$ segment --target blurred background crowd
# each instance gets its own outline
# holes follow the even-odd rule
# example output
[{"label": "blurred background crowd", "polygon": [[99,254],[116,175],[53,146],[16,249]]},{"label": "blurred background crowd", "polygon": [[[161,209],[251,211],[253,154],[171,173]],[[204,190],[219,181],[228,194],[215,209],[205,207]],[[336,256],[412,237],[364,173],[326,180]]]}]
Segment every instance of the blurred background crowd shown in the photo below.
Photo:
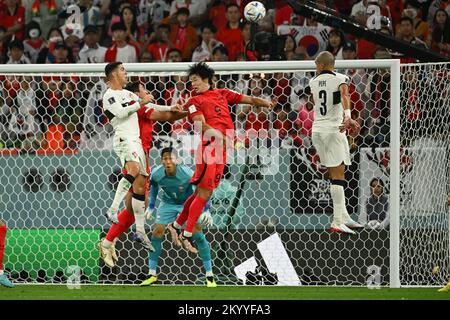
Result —
[{"label": "blurred background crowd", "polygon": [[[312,60],[321,50],[329,50],[339,59],[377,59],[400,58],[402,63],[420,62],[414,57],[410,57],[296,14],[285,1],[261,1],[267,8],[267,15],[255,28],[243,18],[243,9],[249,0],[132,0],[126,1],[104,0],[0,0],[0,63],[13,64],[48,63],[159,62],[286,60]],[[0,149],[27,152],[71,152],[84,148],[106,148],[104,141],[110,138],[111,129],[102,112],[101,99],[106,86],[100,78],[71,76],[49,77],[6,75],[0,73]],[[278,129],[282,147],[309,147],[313,117],[311,98],[304,91],[314,73],[295,72],[268,74],[234,74],[217,76],[215,85],[270,99],[277,96],[279,104],[271,113],[244,105],[231,106],[237,129],[245,130]],[[389,0],[369,1],[317,0],[316,7],[331,9],[362,25],[378,24],[378,30],[394,37],[450,57],[450,0]],[[387,70],[377,69],[367,70],[340,70],[351,76],[350,91],[352,106],[352,116],[360,122],[363,129],[360,135],[349,139],[353,149],[359,146],[377,147],[389,145],[390,75]],[[443,101],[448,98],[448,92],[439,90],[448,82],[448,76],[437,69],[436,73],[426,74],[414,69],[402,74],[402,114],[405,131],[420,136],[424,121],[429,125],[446,118]],[[172,104],[181,97],[190,96],[189,80],[182,76],[141,77],[140,79],[161,104]],[[192,134],[192,127],[185,119],[173,124],[164,123],[155,125],[155,135]],[[370,6],[378,8],[373,12],[367,13]]]}]

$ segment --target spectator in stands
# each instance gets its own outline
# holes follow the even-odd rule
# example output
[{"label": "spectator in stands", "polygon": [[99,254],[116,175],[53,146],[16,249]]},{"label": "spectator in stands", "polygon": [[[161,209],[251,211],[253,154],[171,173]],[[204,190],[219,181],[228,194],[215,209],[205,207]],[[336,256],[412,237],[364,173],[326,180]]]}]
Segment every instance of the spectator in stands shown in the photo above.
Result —
[{"label": "spectator in stands", "polygon": [[[397,35],[399,39],[407,42],[413,45],[421,47],[426,48],[426,44],[421,40],[415,36],[414,25],[414,21],[409,17],[401,17],[399,31]],[[403,63],[409,63],[416,62],[416,59],[402,55],[401,54],[397,56],[401,61]]]},{"label": "spectator in stands", "polygon": [[429,6],[428,12],[428,16],[427,20],[429,25],[432,26],[435,14],[437,10],[442,9],[446,11],[449,16],[450,16],[450,2],[447,0],[433,0]]},{"label": "spectator in stands", "polygon": [[384,195],[384,183],[382,179],[378,178],[374,178],[370,181],[371,195],[367,200],[366,205],[366,210],[367,222],[366,227],[372,229],[386,229],[389,225],[389,203],[388,197]]},{"label": "spectator in stands", "polygon": [[[273,123],[273,129],[277,130],[280,142],[279,146],[283,148],[300,147],[302,146],[302,139],[297,135],[297,131],[293,124],[295,119],[292,119],[292,114],[288,108],[279,107],[275,109],[275,119]],[[291,115],[291,117],[288,116]]]},{"label": "spectator in stands", "polygon": [[127,42],[127,37],[126,28],[124,24],[120,22],[113,24],[111,29],[113,33],[113,45],[109,48],[107,50],[105,54],[105,62],[110,62],[121,61],[125,63],[133,63],[138,62],[139,51],[136,47],[132,45]]},{"label": "spectator in stands", "polygon": [[177,20],[176,24],[172,26],[170,36],[170,40],[174,45],[177,48],[182,52],[183,61],[191,61],[192,54],[194,50],[198,44],[198,38],[197,33],[194,27],[190,24],[189,19],[189,9],[183,7],[178,10],[176,16]]},{"label": "spectator in stands", "polygon": [[227,21],[228,23],[226,16],[227,7],[229,4],[234,2],[234,0],[211,0],[211,8],[210,8],[208,16],[210,21],[214,24],[218,31],[219,30],[227,25]]},{"label": "spectator in stands", "polygon": [[297,118],[294,123],[299,133],[299,135],[302,140],[305,147],[310,147],[312,144],[312,126],[314,119],[314,112],[313,108],[314,106],[314,102],[311,94],[306,94],[306,101],[300,105]]},{"label": "spectator in stands", "polygon": [[215,26],[208,22],[201,27],[201,36],[202,40],[201,44],[197,47],[193,53],[192,58],[192,62],[208,61],[212,61],[212,52],[215,47],[219,45],[224,45],[215,39],[216,34],[217,30]]},{"label": "spectator in stands", "polygon": [[40,51],[45,47],[45,41],[41,35],[41,30],[39,25],[36,21],[31,21],[27,27],[26,38],[24,41],[24,52],[26,56],[30,59],[31,63],[37,63],[38,56]]},{"label": "spectator in stands", "polygon": [[80,58],[79,55],[81,47],[81,40],[75,35],[70,35],[64,41],[69,51],[69,54],[72,60],[70,61],[75,63],[79,61]]},{"label": "spectator in stands", "polygon": [[142,41],[143,43],[144,32],[144,28],[139,27],[137,21],[137,16],[135,10],[129,6],[125,6],[120,13],[120,22],[123,23],[126,29],[127,41],[137,45]]},{"label": "spectator in stands", "polygon": [[169,38],[170,32],[170,25],[166,24],[160,24],[157,28],[155,33],[149,38],[150,43],[147,48],[147,51],[151,53],[154,61],[157,62],[167,62],[168,58],[167,56],[169,49],[173,47],[173,45]]},{"label": "spectator in stands", "polygon": [[[419,4],[412,2],[408,2],[405,8],[402,13],[402,16],[411,17],[409,18],[413,19],[415,34],[418,38],[429,45],[429,27],[427,22],[422,20],[422,14],[419,8]],[[400,24],[397,24],[396,29],[396,33],[399,33]]]},{"label": "spectator in stands", "polygon": [[432,28],[433,26],[431,37],[431,49],[445,56],[450,58],[450,17],[445,10],[440,9],[437,10],[433,19],[433,23]]},{"label": "spectator in stands", "polygon": [[188,15],[189,19],[194,26],[200,26],[206,19],[208,15],[207,11],[208,7],[208,1],[196,0],[173,0],[171,4],[170,13],[171,16],[176,15],[181,8],[185,8],[188,9]]},{"label": "spectator in stands", "polygon": [[351,16],[355,18],[362,13],[365,15],[367,10],[368,2],[370,1],[366,0],[362,0],[354,4],[351,10]]},{"label": "spectator in stands", "polygon": [[74,63],[72,54],[71,56],[71,51],[69,47],[66,45],[64,41],[56,42],[53,53],[54,57],[55,58],[54,63]]},{"label": "spectator in stands", "polygon": [[31,62],[29,58],[24,55],[24,47],[23,42],[17,39],[15,40],[14,40],[9,44],[10,56],[8,61],[7,64],[30,64]]},{"label": "spectator in stands", "polygon": [[22,40],[24,39],[25,25],[25,8],[20,5],[20,1],[16,0],[5,0],[5,4],[4,8],[0,12],[0,25],[6,29],[6,36],[13,36],[17,39]]},{"label": "spectator in stands", "polygon": [[165,1],[161,0],[140,0],[139,5],[139,15],[137,18],[139,27],[146,29],[150,28],[151,30],[155,30],[157,25],[161,23],[164,18],[168,16],[170,11],[170,7]]},{"label": "spectator in stands", "polygon": [[141,54],[140,59],[139,57],[139,62],[144,63],[154,62],[153,61],[153,57],[151,53],[147,51],[143,51]]},{"label": "spectator in stands", "polygon": [[284,55],[287,61],[288,60],[294,60],[294,57],[296,53],[297,45],[297,44],[293,35],[288,34],[285,39],[284,50]]},{"label": "spectator in stands", "polygon": [[229,56],[229,61],[235,61],[238,52],[244,52],[244,40],[242,35],[242,31],[239,23],[241,16],[240,10],[238,5],[232,3],[227,5],[226,16],[228,22],[225,26],[218,31],[217,36],[217,40],[222,42],[228,50]]},{"label": "spectator in stands", "polygon": [[228,50],[225,46],[221,45],[219,45],[215,47],[212,52],[212,61],[215,62],[220,62],[229,61],[229,55]]},{"label": "spectator in stands", "polygon": [[329,32],[328,37],[328,41],[326,50],[332,53],[335,57],[335,59],[339,60],[343,59],[342,52],[343,46],[346,41],[344,34],[339,30],[337,29],[331,29]]},{"label": "spectator in stands", "polygon": [[54,54],[54,49],[57,42],[62,42],[64,38],[62,33],[60,29],[58,28],[53,28],[48,32],[46,48],[45,46],[39,53],[37,59],[37,63],[54,63],[55,59]]},{"label": "spectator in stands", "polygon": [[167,54],[167,61],[170,62],[182,62],[182,54],[180,50],[176,48],[173,48],[169,50]]},{"label": "spectator in stands", "polygon": [[110,8],[110,13],[112,13],[112,16],[111,16],[109,29],[107,33],[109,37],[113,37],[113,33],[112,28],[113,25],[121,21],[121,16],[120,14],[125,7],[128,7],[132,5],[126,1],[118,0],[120,1],[111,1]]},{"label": "spectator in stands", "polygon": [[0,26],[0,63],[3,64],[6,62],[7,44],[9,41],[9,37],[6,31],[6,27],[5,29],[3,26]]},{"label": "spectator in stands", "polygon": [[97,27],[93,25],[87,25],[84,30],[84,47],[80,50],[78,63],[103,63],[105,58],[105,54],[107,49],[104,47],[99,45],[100,36],[99,31]]}]

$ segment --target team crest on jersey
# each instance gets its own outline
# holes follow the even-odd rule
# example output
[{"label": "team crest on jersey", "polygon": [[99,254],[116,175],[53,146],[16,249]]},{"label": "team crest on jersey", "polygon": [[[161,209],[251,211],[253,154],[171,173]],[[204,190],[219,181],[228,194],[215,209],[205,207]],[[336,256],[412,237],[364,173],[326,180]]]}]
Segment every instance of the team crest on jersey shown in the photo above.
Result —
[{"label": "team crest on jersey", "polygon": [[132,154],[134,158],[138,158],[138,154],[135,150]]},{"label": "team crest on jersey", "polygon": [[110,104],[114,104],[115,102],[115,98],[114,97],[110,97],[108,100],[108,101]]},{"label": "team crest on jersey", "polygon": [[195,106],[196,105],[193,105],[189,106],[189,112],[191,113],[195,113],[197,110]]}]

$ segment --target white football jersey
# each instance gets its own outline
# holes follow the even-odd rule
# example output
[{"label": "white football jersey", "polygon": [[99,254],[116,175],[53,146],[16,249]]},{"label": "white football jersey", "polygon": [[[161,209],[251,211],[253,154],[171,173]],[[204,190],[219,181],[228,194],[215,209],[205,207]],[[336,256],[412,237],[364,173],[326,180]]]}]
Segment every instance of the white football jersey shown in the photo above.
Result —
[{"label": "white football jersey", "polygon": [[123,117],[118,117],[119,112],[123,112],[123,108],[129,108],[137,104],[139,107],[138,97],[137,95],[125,89],[119,90],[113,90],[108,87],[103,97],[103,109],[105,114],[108,118],[115,131],[115,135],[121,137],[133,140],[136,140],[140,138],[140,133],[139,129],[138,116],[136,112],[138,108]]},{"label": "white football jersey", "polygon": [[341,96],[339,88],[342,84],[349,84],[350,78],[346,75],[330,71],[325,71],[310,80],[309,84],[314,102],[314,120],[312,128],[313,132],[339,132],[339,127],[343,120],[343,107],[341,103]]}]

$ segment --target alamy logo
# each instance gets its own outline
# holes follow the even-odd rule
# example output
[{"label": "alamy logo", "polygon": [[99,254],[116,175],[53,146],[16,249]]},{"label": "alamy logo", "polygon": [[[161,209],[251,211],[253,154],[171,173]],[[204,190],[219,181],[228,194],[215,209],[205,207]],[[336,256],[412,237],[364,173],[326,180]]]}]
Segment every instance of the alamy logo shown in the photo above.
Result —
[{"label": "alamy logo", "polygon": [[[276,274],[278,278],[278,285],[293,285],[291,286],[301,285],[300,280],[285,248],[277,232],[256,245],[270,273]],[[246,275],[249,271],[254,273],[258,268],[258,263],[255,257],[255,255],[234,268],[237,277],[246,283]]]}]

